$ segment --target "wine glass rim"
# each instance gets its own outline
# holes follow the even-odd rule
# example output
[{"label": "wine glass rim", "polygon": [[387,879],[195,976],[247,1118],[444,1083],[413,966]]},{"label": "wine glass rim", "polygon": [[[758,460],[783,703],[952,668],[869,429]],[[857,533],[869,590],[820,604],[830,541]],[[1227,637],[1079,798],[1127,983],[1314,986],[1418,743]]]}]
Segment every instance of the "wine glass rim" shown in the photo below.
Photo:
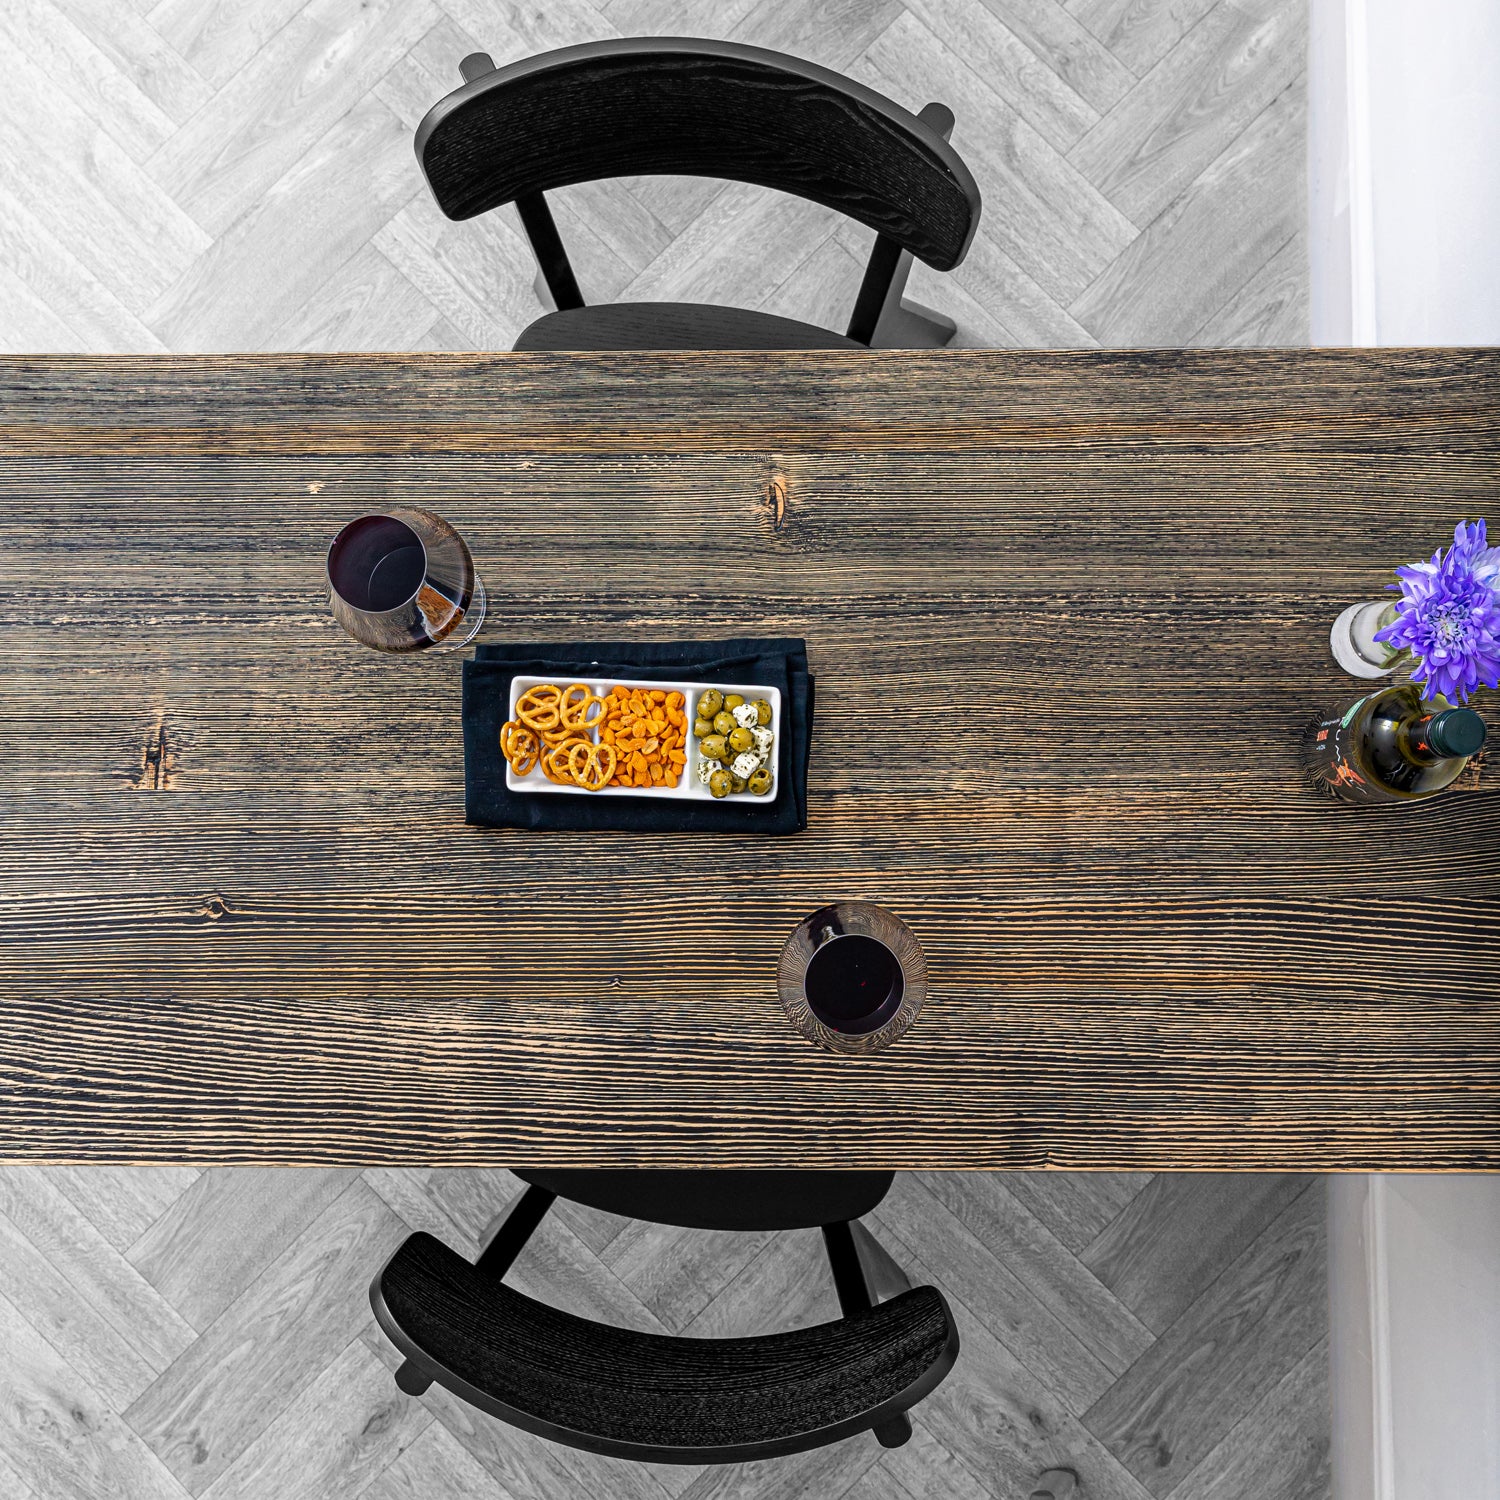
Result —
[{"label": "wine glass rim", "polygon": [[[389,615],[406,608],[417,598],[426,580],[429,560],[424,540],[414,527],[401,516],[392,512],[365,512],[344,524],[330,542],[325,559],[325,573],[330,587],[345,607],[361,615],[373,617]],[[422,553],[422,573],[416,585],[408,597],[384,610],[370,610],[353,603],[338,588],[333,576],[332,561],[334,552],[351,528],[371,520],[389,520],[406,530]]]}]

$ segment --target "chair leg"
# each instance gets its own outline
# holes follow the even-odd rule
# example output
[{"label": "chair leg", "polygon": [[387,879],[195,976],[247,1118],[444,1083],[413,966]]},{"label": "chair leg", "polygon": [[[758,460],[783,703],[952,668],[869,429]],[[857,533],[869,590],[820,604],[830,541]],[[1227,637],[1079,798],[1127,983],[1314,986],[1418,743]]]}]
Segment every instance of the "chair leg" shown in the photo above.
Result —
[{"label": "chair leg", "polygon": [[848,1221],[821,1226],[826,1250],[841,1310],[846,1317],[872,1308],[875,1304]]},{"label": "chair leg", "polygon": [[907,1275],[862,1222],[853,1220],[850,1225],[851,1236],[866,1283],[877,1301],[886,1301],[911,1289],[911,1283]]},{"label": "chair leg", "polygon": [[876,1425],[873,1430],[879,1444],[888,1449],[900,1447],[909,1442],[913,1434],[912,1425],[907,1415],[903,1413]]},{"label": "chair leg", "polygon": [[500,1281],[509,1269],[554,1202],[556,1194],[532,1184],[506,1217],[475,1264],[476,1270],[487,1277]]},{"label": "chair leg", "polygon": [[412,1396],[422,1396],[433,1382],[413,1361],[407,1360],[400,1365],[395,1374],[395,1381],[399,1389]]}]

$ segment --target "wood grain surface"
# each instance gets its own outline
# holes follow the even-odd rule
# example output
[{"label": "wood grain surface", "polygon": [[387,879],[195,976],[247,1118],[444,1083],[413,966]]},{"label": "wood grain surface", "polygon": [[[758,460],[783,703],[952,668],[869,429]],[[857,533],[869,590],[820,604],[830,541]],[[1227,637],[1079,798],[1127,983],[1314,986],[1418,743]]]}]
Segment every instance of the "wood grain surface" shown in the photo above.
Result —
[{"label": "wood grain surface", "polygon": [[[1500,352],[1462,351],[828,353],[19,358],[0,360],[0,668],[10,738],[0,788],[0,1158],[69,1162],[760,1165],[1147,1169],[1493,1168],[1500,1164],[1500,809],[1492,769],[1422,807],[1366,810],[1324,802],[1297,779],[1297,736],[1311,715],[1359,695],[1328,656],[1331,617],[1494,502],[1500,473]],[[322,552],[342,521],[397,500],[436,509],[469,538],[491,597],[484,639],[652,639],[752,633],[806,635],[818,685],[807,833],[785,840],[522,833],[463,825],[458,659],[388,660],[343,638],[323,599]],[[881,1057],[838,1058],[807,1045],[786,1023],[774,994],[776,952],[801,916],[839,897],[889,905],[924,943],[932,992],[917,1026]]]}]

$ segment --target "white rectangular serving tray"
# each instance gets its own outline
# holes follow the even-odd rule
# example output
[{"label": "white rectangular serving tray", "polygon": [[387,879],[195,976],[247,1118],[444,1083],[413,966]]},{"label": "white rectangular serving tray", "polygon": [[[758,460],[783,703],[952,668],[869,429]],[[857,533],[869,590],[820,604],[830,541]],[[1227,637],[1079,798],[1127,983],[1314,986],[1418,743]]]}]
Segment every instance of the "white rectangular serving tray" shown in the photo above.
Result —
[{"label": "white rectangular serving tray", "polygon": [[[506,784],[510,791],[603,798],[618,797],[715,801],[708,787],[698,780],[697,743],[690,734],[700,696],[714,687],[725,694],[737,693],[749,700],[765,698],[771,705],[773,744],[769,766],[775,781],[770,792],[759,798],[748,793],[732,794],[724,800],[771,805],[779,795],[779,764],[781,755],[782,707],[779,688],[756,685],[612,679],[588,683],[593,692],[602,695],[614,686],[684,693],[687,705],[687,764],[677,786],[644,788],[607,787],[595,792],[580,787],[558,785],[547,778],[538,765],[524,776],[518,776],[507,761]],[[557,678],[517,675],[512,679],[507,717],[514,720],[517,701],[529,688],[551,682],[562,688],[571,685]]]}]

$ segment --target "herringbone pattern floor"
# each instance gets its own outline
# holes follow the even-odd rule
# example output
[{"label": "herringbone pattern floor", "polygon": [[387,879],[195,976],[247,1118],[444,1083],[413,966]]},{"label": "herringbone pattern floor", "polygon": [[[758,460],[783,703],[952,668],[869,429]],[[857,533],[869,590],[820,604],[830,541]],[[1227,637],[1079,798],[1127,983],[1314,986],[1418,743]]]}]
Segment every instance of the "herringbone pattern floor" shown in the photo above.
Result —
[{"label": "herringbone pattern floor", "polygon": [[[731,35],[841,67],[911,107],[942,99],[986,198],[982,230],[964,267],[944,278],[916,269],[913,293],[956,316],[966,345],[1305,343],[1303,0],[547,0],[10,0],[0,10],[0,339],[3,351],[504,348],[537,313],[528,251],[507,214],[453,226],[432,208],[411,159],[410,130],[472,49],[507,58],[615,32]],[[517,1189],[507,1173],[0,1169],[0,1500],[345,1500],[556,1500],[596,1494],[653,1500],[803,1496],[832,1500],[1024,1500],[1038,1471],[1061,1462],[1079,1470],[1086,1500],[1325,1500],[1328,1438],[1321,1185],[1288,1178],[904,1176],[874,1226],[899,1260],[949,1293],[964,1328],[960,1368],[920,1410],[914,1444],[887,1454],[868,1439],[771,1465],[704,1471],[634,1469],[527,1439],[441,1397],[401,1398],[363,1296],[371,1271],[408,1228],[427,1227],[472,1254]],[[718,299],[843,326],[870,236],[816,208],[753,189],[672,178],[564,191],[555,206],[587,297]],[[653,1230],[563,1208],[547,1224],[515,1272],[524,1289],[602,1318],[706,1335],[832,1317],[836,1307],[815,1236],[714,1237]]]},{"label": "herringbone pattern floor", "polygon": [[[871,1224],[911,1277],[943,1288],[961,1324],[963,1348],[955,1374],[917,1409],[914,1442],[889,1453],[867,1437],[793,1459],[712,1469],[635,1466],[549,1445],[475,1413],[436,1389],[418,1401],[395,1390],[393,1353],[374,1325],[364,1291],[372,1273],[410,1228],[425,1228],[473,1256],[520,1187],[504,1172],[0,1168],[0,1493],[7,1500],[351,1500],[558,1500],[599,1495],[644,1500],[762,1500],[1024,1500],[1042,1469],[1067,1464],[1082,1477],[1082,1500],[1325,1500],[1329,1492],[1323,1183],[1303,1177],[903,1174]],[[800,1325],[838,1316],[818,1234],[716,1235],[651,1227],[559,1204],[511,1273],[527,1293],[611,1322],[705,1337]]]},{"label": "herringbone pattern floor", "polygon": [[[795,52],[848,72],[913,108],[937,98],[956,112],[955,142],[980,180],[986,210],[968,261],[948,278],[917,267],[912,292],[957,318],[965,345],[1300,344],[1307,336],[1303,191],[1305,0],[418,0],[9,0],[0,7],[0,350],[504,349],[537,313],[529,253],[508,210],[455,226],[432,205],[412,158],[411,129],[434,100],[458,85],[458,59],[484,49],[500,62],[550,47],[615,34],[717,34]],[[827,211],[754,188],[660,178],[565,189],[555,205],[587,299],[723,300],[843,327],[872,235]]]}]

